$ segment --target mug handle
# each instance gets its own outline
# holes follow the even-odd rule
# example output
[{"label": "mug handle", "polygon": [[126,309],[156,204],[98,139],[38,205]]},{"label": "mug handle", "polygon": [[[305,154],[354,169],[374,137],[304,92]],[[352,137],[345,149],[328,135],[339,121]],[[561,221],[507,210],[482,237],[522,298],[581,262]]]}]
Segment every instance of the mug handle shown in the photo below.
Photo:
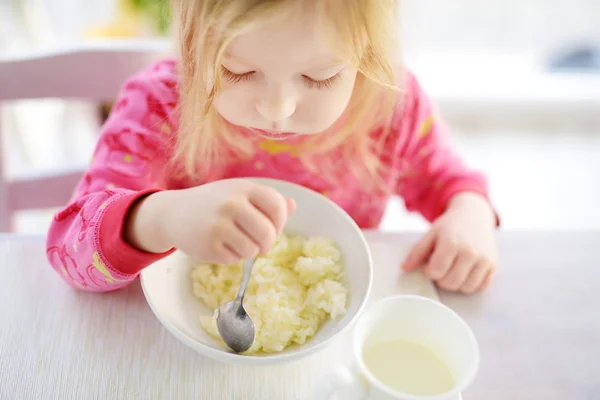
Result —
[{"label": "mug handle", "polygon": [[337,398],[348,400],[363,400],[367,399],[369,389],[367,385],[362,379],[359,372],[356,368],[338,367],[337,369],[319,378],[316,384],[315,391],[315,400],[330,400],[334,394],[339,394],[343,393],[343,396]]}]

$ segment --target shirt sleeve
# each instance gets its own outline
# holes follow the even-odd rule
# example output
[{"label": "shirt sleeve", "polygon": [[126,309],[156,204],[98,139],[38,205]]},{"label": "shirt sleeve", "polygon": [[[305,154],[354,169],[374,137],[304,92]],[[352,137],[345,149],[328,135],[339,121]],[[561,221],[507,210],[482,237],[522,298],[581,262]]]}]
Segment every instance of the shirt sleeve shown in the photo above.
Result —
[{"label": "shirt sleeve", "polygon": [[168,254],[151,254],[137,250],[124,241],[122,234],[126,217],[133,204],[144,196],[165,189],[164,177],[167,160],[167,139],[174,126],[173,112],[176,102],[176,80],[173,61],[161,61],[126,82],[108,120],[102,128],[92,161],[77,187],[71,202],[54,216],[47,237],[47,256],[51,265],[67,283],[73,287],[87,291],[104,292],[124,287],[136,278],[140,270]]},{"label": "shirt sleeve", "polygon": [[469,168],[454,151],[450,143],[448,130],[415,77],[409,73],[406,82],[406,89],[399,118],[394,121],[393,128],[398,137],[395,153],[395,166],[397,177],[396,193],[402,197],[408,210],[418,212],[431,222],[438,218],[446,209],[451,198],[460,192],[470,192],[478,194],[489,201],[488,185],[484,176],[479,172]]}]

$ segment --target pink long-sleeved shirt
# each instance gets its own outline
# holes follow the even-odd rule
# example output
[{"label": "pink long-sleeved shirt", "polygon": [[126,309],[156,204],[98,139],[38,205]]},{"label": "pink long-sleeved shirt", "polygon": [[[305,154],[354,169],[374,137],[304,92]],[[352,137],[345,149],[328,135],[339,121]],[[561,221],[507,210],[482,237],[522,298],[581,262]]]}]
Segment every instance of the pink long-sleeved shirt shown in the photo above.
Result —
[{"label": "pink long-sleeved shirt", "polygon": [[[129,209],[140,197],[160,190],[186,188],[207,182],[176,178],[167,167],[172,154],[169,137],[179,128],[174,111],[178,103],[176,60],[169,59],[156,63],[132,78],[125,84],[109,119],[102,129],[92,162],[78,186],[71,202],[54,217],[47,238],[47,255],[51,265],[69,285],[84,290],[102,292],[118,289],[131,283],[143,268],[169,254],[151,254],[137,250],[124,241],[122,235],[124,222]],[[443,213],[451,197],[460,192],[475,192],[487,198],[486,181],[481,175],[467,168],[449,146],[444,126],[438,120],[429,101],[414,76],[408,74],[404,97],[395,110],[392,134],[386,140],[387,158],[386,163],[392,167],[385,183],[404,199],[408,210],[418,211],[431,222]],[[307,168],[295,156],[293,142],[272,142],[268,140],[256,140],[256,153],[251,160],[238,160],[210,180],[238,177],[270,177],[297,183],[325,194],[349,213],[361,228],[375,228],[380,223],[389,194],[361,190],[361,185],[350,175],[338,184],[333,184]],[[335,148],[330,157],[337,157]],[[377,136],[381,132],[373,131],[372,135]]]}]

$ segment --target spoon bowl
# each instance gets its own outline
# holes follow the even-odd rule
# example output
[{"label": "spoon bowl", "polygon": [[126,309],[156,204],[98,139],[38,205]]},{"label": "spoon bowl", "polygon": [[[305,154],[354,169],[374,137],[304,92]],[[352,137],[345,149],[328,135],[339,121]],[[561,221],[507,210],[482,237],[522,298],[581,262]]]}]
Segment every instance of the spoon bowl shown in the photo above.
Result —
[{"label": "spoon bowl", "polygon": [[233,301],[226,303],[220,306],[217,311],[216,322],[219,333],[227,346],[236,353],[241,353],[247,351],[253,344],[255,337],[255,327],[249,316],[243,306],[243,301],[245,293],[251,274],[252,269],[255,259],[252,258],[244,260],[242,282],[241,280],[240,288],[236,297]]}]

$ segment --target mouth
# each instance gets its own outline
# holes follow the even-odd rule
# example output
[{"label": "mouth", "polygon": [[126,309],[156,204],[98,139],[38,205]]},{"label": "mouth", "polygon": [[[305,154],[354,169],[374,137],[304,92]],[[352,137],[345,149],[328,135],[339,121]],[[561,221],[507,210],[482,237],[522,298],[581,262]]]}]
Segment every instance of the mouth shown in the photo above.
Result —
[{"label": "mouth", "polygon": [[271,130],[267,130],[252,128],[249,130],[265,138],[273,140],[282,140],[300,135],[298,133],[288,132],[284,132]]}]

